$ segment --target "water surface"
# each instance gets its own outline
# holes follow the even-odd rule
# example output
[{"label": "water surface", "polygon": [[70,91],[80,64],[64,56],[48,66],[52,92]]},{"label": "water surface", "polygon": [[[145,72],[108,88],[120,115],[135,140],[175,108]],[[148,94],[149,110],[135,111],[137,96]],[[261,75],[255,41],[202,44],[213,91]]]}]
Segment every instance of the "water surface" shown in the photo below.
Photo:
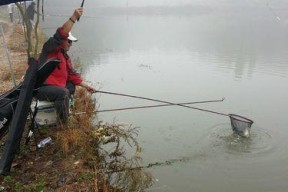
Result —
[{"label": "water surface", "polygon": [[[139,141],[143,148],[143,165],[160,162],[171,162],[149,168],[155,178],[155,183],[149,191],[272,191],[287,191],[288,167],[287,131],[288,123],[286,114],[288,103],[288,46],[287,37],[288,5],[283,1],[245,1],[239,2],[223,1],[217,3],[208,1],[197,1],[186,6],[154,7],[139,6],[127,9],[127,2],[122,2],[124,6],[111,8],[101,4],[86,2],[85,14],[73,30],[74,35],[80,38],[71,51],[74,57],[79,57],[83,67],[83,75],[98,88],[102,90],[153,98],[173,102],[184,102],[225,98],[225,102],[196,105],[200,107],[225,113],[232,113],[248,117],[254,121],[249,139],[240,138],[232,132],[228,117],[175,106],[169,107],[102,113],[97,114],[97,119],[112,122],[122,122],[139,127]],[[99,110],[132,106],[158,104],[149,101],[102,94],[96,94]],[[78,2],[73,1],[71,7],[59,8],[50,1],[46,13],[51,15],[46,20],[44,26],[48,34],[52,34],[56,26],[60,25]]]}]

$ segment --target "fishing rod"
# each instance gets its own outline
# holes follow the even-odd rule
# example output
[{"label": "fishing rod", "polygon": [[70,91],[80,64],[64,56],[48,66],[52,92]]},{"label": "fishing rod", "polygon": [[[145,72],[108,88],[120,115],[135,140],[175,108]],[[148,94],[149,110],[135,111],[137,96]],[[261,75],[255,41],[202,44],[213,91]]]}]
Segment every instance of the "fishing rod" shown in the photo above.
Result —
[{"label": "fishing rod", "polygon": [[[182,103],[166,104],[153,105],[141,106],[129,107],[121,108],[109,109],[101,110],[97,110],[93,111],[93,113],[98,112],[96,113],[102,112],[106,112],[121,111],[125,110],[142,109],[148,108],[163,107],[177,105],[179,104],[184,105],[199,104],[204,103],[221,102],[225,100],[224,96],[222,99],[212,100],[201,101],[189,102]],[[84,114],[87,112],[75,112],[77,113],[72,113],[72,115],[77,115]]]},{"label": "fishing rod", "polygon": [[[79,7],[83,8],[85,0],[82,0],[81,6]],[[80,17],[76,20],[79,22],[80,18]]]}]

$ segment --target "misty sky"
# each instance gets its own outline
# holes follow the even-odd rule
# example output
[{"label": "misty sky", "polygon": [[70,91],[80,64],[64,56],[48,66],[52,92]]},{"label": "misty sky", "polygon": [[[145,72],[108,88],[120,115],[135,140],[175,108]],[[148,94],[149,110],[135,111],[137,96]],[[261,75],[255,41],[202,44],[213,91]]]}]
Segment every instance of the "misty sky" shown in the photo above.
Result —
[{"label": "misty sky", "polygon": [[194,1],[188,0],[97,0],[95,3],[97,2],[97,5],[100,6],[126,6],[128,3],[128,6],[173,6],[178,5],[197,4],[210,3],[212,4],[217,2],[218,1],[224,1],[222,0],[212,0],[214,1],[208,0],[192,0]]},{"label": "misty sky", "polygon": [[[188,5],[193,6],[212,7],[216,8],[217,7],[227,6],[240,7],[244,6],[257,7],[266,6],[268,5],[274,8],[281,8],[279,9],[287,8],[288,4],[287,5],[287,0],[87,0],[84,7],[89,8],[113,7],[128,7],[136,7],[159,6],[184,6]],[[44,4],[50,5],[54,5],[62,8],[66,7],[66,6],[69,1],[69,5],[73,7],[81,5],[82,0],[61,0],[63,1],[55,0],[50,0]],[[65,5],[64,7],[62,7],[62,4]]]},{"label": "misty sky", "polygon": [[[236,6],[260,6],[268,4],[275,5],[287,5],[286,0],[237,0],[239,1],[233,0],[90,0],[84,3],[89,4],[98,7],[126,7],[127,5],[130,7],[136,7],[157,6],[174,6],[193,5],[214,6],[221,6],[225,5],[225,6],[229,5]],[[82,1],[80,0],[73,0],[74,3],[78,4]],[[71,3],[72,0],[70,0]]]}]

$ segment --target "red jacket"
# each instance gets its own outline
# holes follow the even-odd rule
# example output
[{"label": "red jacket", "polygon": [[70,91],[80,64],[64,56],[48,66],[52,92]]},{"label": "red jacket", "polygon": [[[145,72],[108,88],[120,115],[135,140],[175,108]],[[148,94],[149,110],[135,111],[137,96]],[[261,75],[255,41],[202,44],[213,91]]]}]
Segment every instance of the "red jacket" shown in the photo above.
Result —
[{"label": "red jacket", "polygon": [[79,73],[78,73],[73,69],[70,58],[69,57],[60,46],[62,40],[64,40],[68,38],[68,34],[64,33],[63,29],[59,27],[53,37],[50,38],[43,46],[43,48],[39,59],[41,63],[42,62],[48,59],[53,58],[58,58],[60,61],[59,66],[49,75],[44,84],[49,85],[55,85],[61,87],[66,87],[67,82],[70,82],[75,85],[78,85],[83,81]]}]

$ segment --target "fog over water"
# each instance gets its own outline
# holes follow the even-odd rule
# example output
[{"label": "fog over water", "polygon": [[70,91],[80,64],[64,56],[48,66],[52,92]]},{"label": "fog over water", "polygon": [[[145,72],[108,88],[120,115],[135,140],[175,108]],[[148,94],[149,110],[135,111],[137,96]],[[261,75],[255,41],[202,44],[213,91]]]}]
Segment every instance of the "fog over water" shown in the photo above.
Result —
[{"label": "fog over water", "polygon": [[[138,139],[143,149],[143,165],[160,162],[174,162],[169,165],[149,168],[155,178],[153,187],[149,190],[166,192],[179,191],[188,192],[195,191],[216,192],[220,191],[251,192],[287,192],[288,166],[288,130],[287,110],[288,99],[288,2],[283,0],[237,0],[179,0],[175,1],[161,0],[85,0],[85,13],[73,29],[73,34],[80,40],[72,46],[71,56],[81,59],[82,74],[99,89],[103,90],[147,97],[173,102],[184,102],[225,98],[223,102],[197,105],[197,107],[228,113],[233,113],[251,118],[254,122],[249,139],[240,138],[233,134],[229,118],[175,106],[171,107],[101,113],[97,114],[97,119],[109,122],[117,121],[140,127]],[[74,8],[81,4],[81,0],[46,1],[46,18],[42,26],[49,35],[53,34],[57,26],[61,25],[72,13]],[[100,94],[96,94],[99,110],[144,105],[159,104],[135,99]]]}]

